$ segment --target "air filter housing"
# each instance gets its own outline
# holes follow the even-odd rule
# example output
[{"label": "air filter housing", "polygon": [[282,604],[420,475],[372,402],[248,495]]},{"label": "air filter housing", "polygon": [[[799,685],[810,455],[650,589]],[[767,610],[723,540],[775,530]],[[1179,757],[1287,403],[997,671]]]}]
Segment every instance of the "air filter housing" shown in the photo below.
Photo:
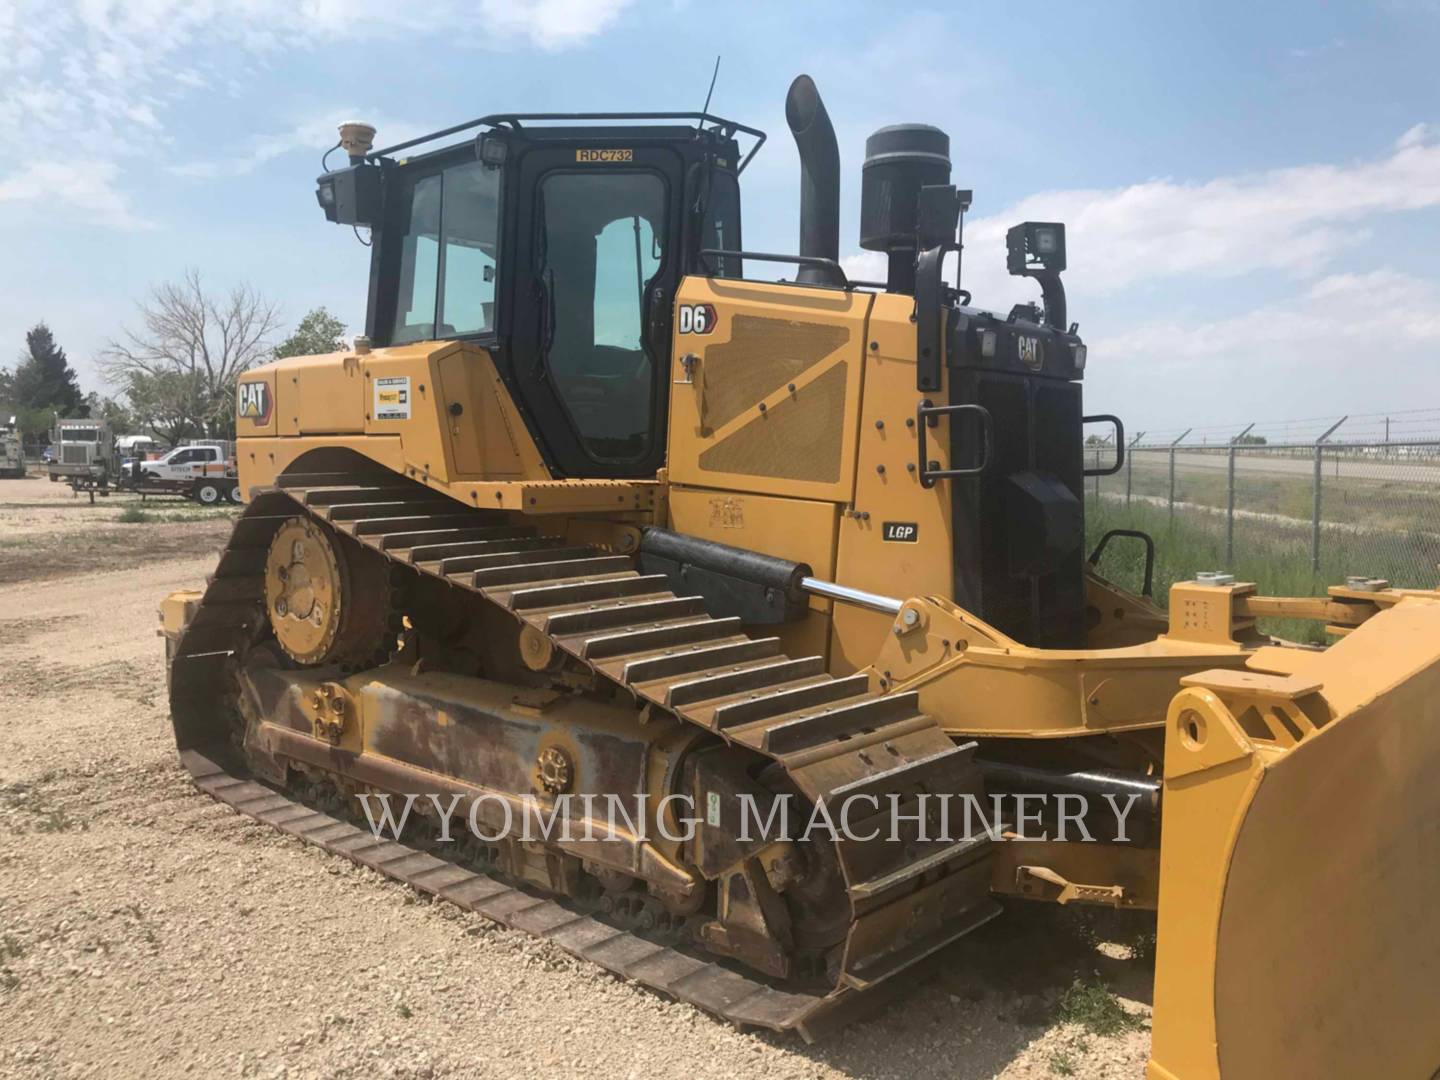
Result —
[{"label": "air filter housing", "polygon": [[948,184],[950,175],[949,136],[938,128],[923,124],[900,124],[879,129],[867,139],[862,175],[860,244],[865,249],[890,253],[890,269],[887,287],[892,291],[913,292],[920,193],[922,187]]}]

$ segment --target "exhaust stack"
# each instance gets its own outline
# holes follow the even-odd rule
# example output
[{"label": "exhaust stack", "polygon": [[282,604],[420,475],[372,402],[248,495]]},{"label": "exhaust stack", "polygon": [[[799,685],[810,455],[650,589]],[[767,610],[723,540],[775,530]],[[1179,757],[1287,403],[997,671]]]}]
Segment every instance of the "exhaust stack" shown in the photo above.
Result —
[{"label": "exhaust stack", "polygon": [[[838,147],[832,124],[811,76],[802,74],[791,83],[786,100],[786,117],[800,155],[801,165],[801,185],[799,250],[801,255],[839,261],[839,214],[840,168]],[[832,273],[823,267],[805,266],[797,273],[797,280],[805,283],[837,284]]]}]

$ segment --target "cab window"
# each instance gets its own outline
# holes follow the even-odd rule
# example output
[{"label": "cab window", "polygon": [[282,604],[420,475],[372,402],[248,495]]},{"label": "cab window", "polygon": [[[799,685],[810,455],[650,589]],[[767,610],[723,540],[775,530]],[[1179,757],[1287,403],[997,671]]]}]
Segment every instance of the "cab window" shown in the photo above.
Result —
[{"label": "cab window", "polygon": [[[736,175],[717,169],[712,169],[705,211],[705,227],[702,245],[703,249],[737,251],[742,249],[740,230],[740,193]],[[704,271],[716,277],[743,279],[742,260],[734,256],[708,258]]]},{"label": "cab window", "polygon": [[402,203],[399,237],[398,293],[389,341],[394,344],[476,335],[494,331],[500,171],[469,160],[409,181],[409,197]]}]

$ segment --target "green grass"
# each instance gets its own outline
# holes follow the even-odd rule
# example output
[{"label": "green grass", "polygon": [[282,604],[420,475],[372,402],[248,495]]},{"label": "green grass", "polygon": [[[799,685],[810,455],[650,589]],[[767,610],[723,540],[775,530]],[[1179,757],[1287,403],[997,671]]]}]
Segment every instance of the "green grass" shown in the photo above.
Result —
[{"label": "green grass", "polygon": [[1108,986],[1097,977],[1091,982],[1077,977],[1062,995],[1057,1006],[1057,1014],[1061,1021],[1078,1025],[1090,1033],[1099,1036],[1113,1036],[1140,1026],[1141,1019],[1125,1010]]},{"label": "green grass", "polygon": [[[1406,533],[1440,533],[1440,489],[1433,478],[1436,463],[1432,459],[1384,463],[1339,458],[1327,456],[1322,466],[1321,521]],[[1260,457],[1246,457],[1246,467],[1237,468],[1235,498],[1237,510],[1289,518],[1308,523],[1313,513],[1313,474],[1308,458],[1299,471],[1267,471],[1252,466]],[[1196,467],[1194,455],[1177,459],[1175,494],[1176,502],[1222,509],[1227,505],[1227,472],[1224,453],[1208,455],[1213,467]],[[1124,496],[1128,471],[1132,497],[1165,503],[1169,496],[1168,456],[1162,453],[1135,453],[1132,464],[1117,474],[1100,479],[1100,490],[1115,496]],[[1346,471],[1364,468],[1383,463],[1397,471],[1392,479],[1358,476]],[[1095,480],[1087,481],[1087,496],[1095,490]]]},{"label": "green grass", "polygon": [[131,504],[123,508],[115,520],[120,523],[151,523],[199,522],[235,518],[242,507],[228,503],[209,507],[196,504],[165,502],[156,502],[148,504]]},{"label": "green grass", "polygon": [[[1172,517],[1166,507],[1133,501],[1128,508],[1119,499],[1087,499],[1087,548],[1091,550],[1105,532],[1115,528],[1139,529],[1152,535],[1157,547],[1154,592],[1157,603],[1165,607],[1170,587],[1177,581],[1191,580],[1199,570],[1225,570],[1240,580],[1255,583],[1262,594],[1278,596],[1323,596],[1328,585],[1343,584],[1347,575],[1360,574],[1384,578],[1402,587],[1435,587],[1435,564],[1440,561],[1440,542],[1403,533],[1354,532],[1331,529],[1322,531],[1320,570],[1312,570],[1310,525],[1297,529],[1280,523],[1236,519],[1233,560],[1226,561],[1225,516],[1179,507]],[[1100,572],[1121,586],[1138,591],[1143,578],[1144,552],[1141,543],[1119,537],[1110,543],[1101,561]],[[1300,620],[1261,620],[1262,631],[1293,640],[1323,643],[1325,636],[1320,625]]]}]

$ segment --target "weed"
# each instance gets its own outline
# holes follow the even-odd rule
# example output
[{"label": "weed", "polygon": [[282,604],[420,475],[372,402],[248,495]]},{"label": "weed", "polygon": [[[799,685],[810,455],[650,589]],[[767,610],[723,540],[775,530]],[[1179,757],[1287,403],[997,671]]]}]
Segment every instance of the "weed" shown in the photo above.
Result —
[{"label": "weed", "polygon": [[20,981],[19,977],[6,967],[0,967],[0,990],[11,990],[19,986]]},{"label": "weed", "polygon": [[1068,1053],[1062,1051],[1052,1054],[1049,1063],[1050,1071],[1054,1074],[1062,1076],[1073,1076],[1077,1072],[1075,1063]]},{"label": "weed", "polygon": [[402,1002],[397,1007],[397,1012],[402,1019],[410,1019],[413,1015],[413,1010],[406,1004]]},{"label": "weed", "polygon": [[137,523],[148,523],[154,520],[152,516],[137,506],[128,506],[122,510],[116,520],[120,523],[132,524]]},{"label": "weed", "polygon": [[7,933],[0,937],[0,960],[19,958],[24,954],[24,946],[13,934]]},{"label": "weed", "polygon": [[1093,1034],[1103,1036],[1115,1035],[1138,1026],[1141,1021],[1124,1009],[1106,984],[1096,976],[1092,983],[1077,977],[1060,998],[1058,1009],[1059,1018],[1064,1022],[1076,1024]]},{"label": "weed", "polygon": [[1130,944],[1131,959],[1144,965],[1153,965],[1156,954],[1157,934],[1152,930],[1136,934]]},{"label": "weed", "polygon": [[65,832],[84,827],[82,823],[71,817],[62,808],[47,808],[42,814],[35,826],[37,831],[47,833]]}]

